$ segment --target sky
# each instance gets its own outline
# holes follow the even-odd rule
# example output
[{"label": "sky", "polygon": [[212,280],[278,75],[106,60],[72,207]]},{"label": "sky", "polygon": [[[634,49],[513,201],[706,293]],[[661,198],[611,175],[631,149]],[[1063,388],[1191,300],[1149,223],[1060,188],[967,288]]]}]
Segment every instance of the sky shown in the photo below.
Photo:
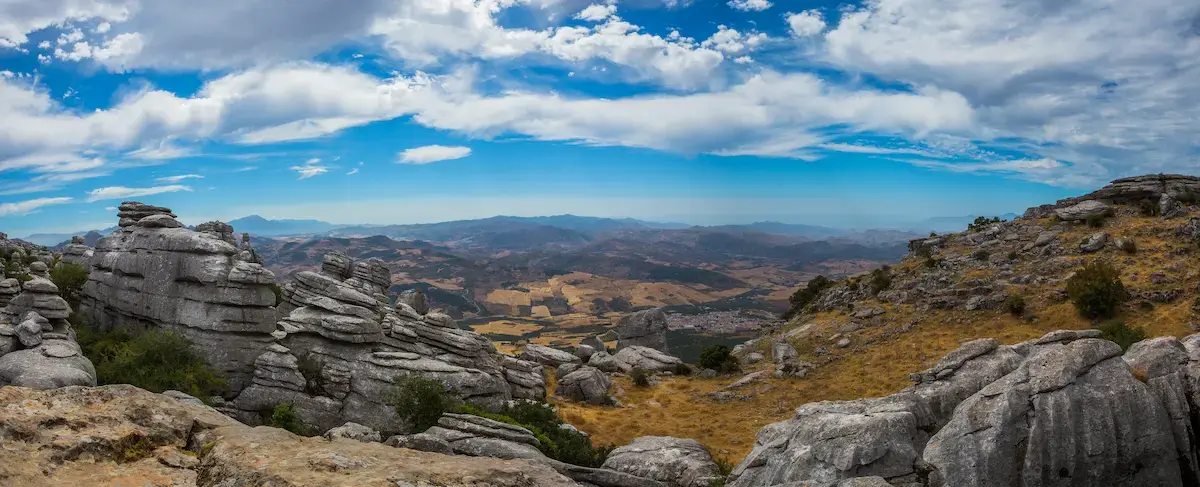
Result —
[{"label": "sky", "polygon": [[115,208],[124,199],[169,206],[188,224],[252,215],[349,223],[416,223],[504,215],[576,214],[713,224],[760,221],[880,226],[903,219],[1015,212],[1093,189],[1117,177],[1160,172],[1195,174],[1200,166],[1200,0],[869,0],[858,3],[795,0],[220,0],[4,0],[0,2],[0,230],[13,235],[106,228],[116,223]]}]

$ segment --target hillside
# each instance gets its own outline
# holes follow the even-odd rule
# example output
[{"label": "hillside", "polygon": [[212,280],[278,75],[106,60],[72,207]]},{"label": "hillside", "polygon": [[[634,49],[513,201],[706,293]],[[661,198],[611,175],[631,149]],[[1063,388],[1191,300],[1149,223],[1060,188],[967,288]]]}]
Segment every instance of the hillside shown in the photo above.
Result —
[{"label": "hillside", "polygon": [[[618,381],[623,410],[561,403],[571,421],[601,441],[622,444],[637,436],[649,434],[697,438],[720,453],[738,460],[751,450],[755,433],[766,424],[791,417],[797,405],[821,400],[843,400],[892,394],[910,383],[910,374],[928,367],[967,340],[990,337],[1008,345],[1032,339],[1056,329],[1089,329],[1097,323],[1081,316],[1065,294],[1066,281],[1086,264],[1103,259],[1117,268],[1131,298],[1118,309],[1117,318],[1132,327],[1143,327],[1149,336],[1182,336],[1194,333],[1200,310],[1198,247],[1200,220],[1187,214],[1196,214],[1195,200],[1157,202],[1156,192],[1168,186],[1177,194],[1194,194],[1200,183],[1196,178],[1156,177],[1121,180],[1097,192],[1028,211],[1022,218],[966,232],[913,241],[911,252],[887,273],[886,286],[872,294],[870,274],[836,280],[800,315],[744,348],[765,354],[764,362],[744,366],[745,372],[771,371],[771,342],[788,341],[812,368],[805,378],[785,379],[767,376],[744,388],[711,395],[736,379],[663,378],[662,384],[650,389],[634,388],[627,380]],[[1074,205],[1089,200],[1105,202],[1109,216],[1086,221],[1065,221],[1057,215]],[[1017,316],[1002,304],[1010,296],[1022,296],[1026,309]],[[1081,245],[1103,233],[1107,243],[1094,248]],[[1118,241],[1136,242],[1121,249]]]}]

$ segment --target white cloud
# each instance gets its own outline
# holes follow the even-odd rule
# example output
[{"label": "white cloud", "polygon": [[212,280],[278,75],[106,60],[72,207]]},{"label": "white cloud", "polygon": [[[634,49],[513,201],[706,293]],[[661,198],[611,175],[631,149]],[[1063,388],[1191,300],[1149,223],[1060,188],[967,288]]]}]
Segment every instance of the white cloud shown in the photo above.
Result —
[{"label": "white cloud", "polygon": [[103,34],[108,32],[111,28],[111,24],[108,22],[101,22],[95,27],[94,32],[98,34]]},{"label": "white cloud", "polygon": [[46,206],[62,204],[72,201],[71,197],[53,197],[51,198],[41,198],[19,202],[0,203],[0,216],[15,215],[22,215],[27,214],[39,208]]},{"label": "white cloud", "polygon": [[187,179],[203,179],[204,176],[196,174],[183,174],[185,175],[180,175],[163,177],[157,178],[155,182],[166,183],[177,183]]},{"label": "white cloud", "polygon": [[575,19],[594,22],[600,22],[616,14],[616,5],[608,4],[609,5],[596,4],[592,4],[574,16]]},{"label": "white cloud", "polygon": [[48,49],[51,47],[51,43],[47,40],[46,41],[42,41],[36,46],[40,49]]},{"label": "white cloud", "polygon": [[720,24],[717,32],[713,34],[710,38],[701,43],[702,47],[714,49],[730,55],[735,55],[754,50],[770,39],[767,35],[762,33],[754,32],[743,34],[736,30]]},{"label": "white cloud", "polygon": [[826,24],[820,12],[816,10],[807,10],[800,13],[788,13],[785,18],[793,35],[799,37],[808,37],[817,35],[826,29]]},{"label": "white cloud", "polygon": [[426,164],[440,161],[460,159],[469,156],[472,152],[469,147],[455,146],[430,145],[421,147],[407,149],[399,153],[397,162],[407,164]]},{"label": "white cloud", "polygon": [[87,201],[90,202],[113,199],[119,199],[146,196],[174,192],[189,192],[193,190],[190,187],[182,185],[169,185],[163,186],[140,188],[135,188],[118,186],[98,188],[89,192]]},{"label": "white cloud", "polygon": [[317,158],[313,158],[306,161],[301,165],[292,166],[288,169],[295,171],[299,174],[299,179],[307,179],[319,175],[327,173],[330,169],[328,167],[321,164],[321,159]]},{"label": "white cloud", "polygon": [[345,174],[348,175],[354,175],[358,173],[359,172],[359,168],[354,168]]},{"label": "white cloud", "polygon": [[773,4],[767,0],[731,0],[727,3],[731,8],[742,11],[763,11],[769,9]]}]

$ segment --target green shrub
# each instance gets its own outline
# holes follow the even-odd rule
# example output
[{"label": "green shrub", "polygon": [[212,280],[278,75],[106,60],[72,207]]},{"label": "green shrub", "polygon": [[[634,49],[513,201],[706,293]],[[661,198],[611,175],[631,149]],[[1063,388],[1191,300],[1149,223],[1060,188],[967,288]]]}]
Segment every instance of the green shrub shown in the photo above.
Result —
[{"label": "green shrub", "polygon": [[990,257],[990,252],[983,249],[975,251],[972,255],[972,257],[980,261],[987,262]]},{"label": "green shrub", "polygon": [[1124,238],[1119,241],[1119,246],[1121,250],[1129,254],[1137,254],[1137,247],[1136,242],[1132,239],[1128,238]]},{"label": "green shrub", "polygon": [[1100,228],[1104,226],[1107,216],[1102,214],[1100,215],[1091,215],[1086,218],[1086,222],[1089,227],[1096,228]]},{"label": "green shrub", "polygon": [[876,295],[880,292],[887,289],[891,286],[892,280],[890,270],[890,266],[886,266],[873,270],[870,274],[869,288],[872,295]]},{"label": "green shrub", "polygon": [[15,278],[23,283],[32,279],[32,276],[25,272],[24,268],[18,260],[10,260],[5,266],[5,278]]},{"label": "green shrub", "polygon": [[275,297],[275,306],[279,306],[283,301],[283,295],[282,288],[278,284],[274,283],[270,283],[266,285],[274,293]]},{"label": "green shrub", "polygon": [[447,391],[447,385],[440,380],[424,378],[418,375],[409,374],[397,376],[393,381],[393,386],[385,395],[385,403],[391,405],[401,418],[413,425],[415,432],[422,432],[435,425],[442,414],[453,409],[459,401]]},{"label": "green shrub", "polygon": [[1128,293],[1120,278],[1118,270],[1106,261],[1097,260],[1087,265],[1068,280],[1066,291],[1069,298],[1084,317],[1091,318],[1104,318],[1113,316],[1120,305],[1128,299]]},{"label": "green shrub", "polygon": [[591,467],[599,467],[615,447],[610,445],[595,447],[588,436],[563,427],[564,422],[555,410],[548,404],[530,401],[515,401],[497,413],[491,413],[472,405],[463,405],[455,407],[452,412],[463,414],[470,414],[528,429],[539,439],[539,450],[549,457],[570,464]]},{"label": "green shrub", "polygon": [[968,225],[968,232],[977,232],[985,229],[991,225],[1001,223],[1002,220],[998,217],[989,218],[980,216],[976,218],[973,222]]},{"label": "green shrub", "polygon": [[1139,205],[1139,209],[1142,215],[1148,217],[1155,217],[1160,216],[1160,209],[1159,205],[1155,202],[1150,200],[1143,200]]},{"label": "green shrub", "polygon": [[177,390],[202,399],[221,394],[226,389],[226,383],[219,373],[211,369],[203,358],[192,347],[191,343],[182,336],[168,331],[150,330],[134,335],[121,328],[106,332],[100,332],[85,326],[76,329],[78,341],[85,355],[95,366],[98,382],[102,384],[130,384],[152,392],[159,393],[169,390]]},{"label": "green shrub", "polygon": [[308,353],[298,357],[298,368],[306,383],[305,389],[307,394],[314,396],[320,396],[326,394],[324,379],[321,374],[324,365],[322,361],[312,353]]},{"label": "green shrub", "polygon": [[675,365],[673,373],[678,376],[687,376],[692,374],[692,369],[686,364],[681,363]]},{"label": "green shrub", "polygon": [[1023,314],[1026,308],[1026,302],[1022,295],[1012,294],[1005,299],[1004,306],[1013,316],[1019,316]]},{"label": "green shrub", "polygon": [[1015,251],[1010,251],[1006,256],[1007,260],[1012,261],[1017,260],[1018,258],[1018,253]]},{"label": "green shrub", "polygon": [[70,304],[73,309],[78,308],[83,287],[88,278],[88,272],[83,266],[68,262],[60,262],[49,271],[51,281],[59,288],[59,295]]},{"label": "green shrub", "polygon": [[923,263],[925,267],[930,269],[938,267],[939,260],[932,257],[930,257],[925,259]]},{"label": "green shrub", "polygon": [[784,318],[788,319],[805,311],[807,307],[818,299],[823,292],[833,286],[834,282],[823,276],[819,275],[806,283],[806,285],[795,292],[789,297],[790,309],[785,313]]},{"label": "green shrub", "polygon": [[718,469],[719,477],[711,480],[708,485],[708,487],[725,487],[728,478],[736,466],[736,463],[727,457],[722,456],[720,457],[714,457],[714,461],[716,464]]},{"label": "green shrub", "polygon": [[732,355],[732,351],[728,346],[719,344],[710,345],[702,349],[700,356],[700,366],[706,369],[712,369],[722,373],[732,373],[737,371],[740,367],[737,359]]},{"label": "green shrub", "polygon": [[1115,342],[1124,350],[1126,350],[1135,343],[1142,341],[1148,338],[1148,334],[1144,328],[1136,326],[1132,327],[1119,320],[1109,320],[1096,326],[1096,328],[1102,332],[1102,338]]},{"label": "green shrub", "polygon": [[268,425],[274,427],[286,430],[300,436],[314,436],[316,432],[314,428],[302,422],[297,416],[292,402],[278,404],[273,408]]},{"label": "green shrub", "polygon": [[639,368],[634,368],[631,372],[630,376],[634,386],[643,388],[651,386],[648,373],[644,370]]}]

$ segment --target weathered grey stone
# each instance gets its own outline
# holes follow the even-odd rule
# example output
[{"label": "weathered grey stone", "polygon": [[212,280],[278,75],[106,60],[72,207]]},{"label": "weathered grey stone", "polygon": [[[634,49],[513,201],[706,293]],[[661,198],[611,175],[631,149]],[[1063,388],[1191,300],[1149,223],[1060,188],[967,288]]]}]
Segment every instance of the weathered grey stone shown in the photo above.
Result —
[{"label": "weathered grey stone", "polygon": [[540,460],[547,459],[538,449],[539,442],[534,434],[527,429],[475,416],[447,413],[440,418],[437,426],[430,428],[425,434],[446,442],[455,453],[472,456],[481,456],[508,459],[518,458]]},{"label": "weathered grey stone", "polygon": [[454,454],[454,451],[448,442],[438,437],[423,433],[408,435],[398,435],[390,437],[384,442],[386,445],[398,448],[405,448],[414,450],[438,453],[449,455]]},{"label": "weathered grey stone", "polygon": [[750,352],[743,355],[741,361],[742,364],[749,365],[755,364],[765,359],[765,357],[762,353],[756,352]]},{"label": "weathered grey stone", "polygon": [[708,450],[696,440],[656,436],[637,437],[627,445],[619,447],[611,452],[603,464],[603,468],[613,470],[659,481],[673,487],[707,487],[714,481],[720,478],[720,471]]},{"label": "weathered grey stone", "polygon": [[584,366],[582,364],[574,363],[567,363],[559,366],[555,371],[555,377],[560,380],[564,377],[573,372],[579,369]]},{"label": "weathered grey stone", "polygon": [[591,404],[602,405],[612,404],[612,398],[607,394],[612,386],[611,380],[599,369],[587,365],[566,375],[559,381],[555,390],[555,395],[569,400]]},{"label": "weathered grey stone", "polygon": [[524,399],[541,400],[545,398],[546,392],[546,384],[542,365],[535,362],[525,361],[504,355],[502,361],[505,377],[512,391],[512,397],[516,399]]},{"label": "weathered grey stone", "polygon": [[1055,214],[1062,220],[1067,221],[1082,221],[1094,216],[1101,216],[1106,214],[1110,209],[1108,205],[1100,201],[1094,200],[1087,200],[1073,205],[1055,210]]},{"label": "weathered grey stone", "polygon": [[603,351],[599,351],[592,355],[588,362],[589,366],[594,367],[604,372],[612,373],[622,371],[622,365],[616,360],[614,356]]},{"label": "weathered grey stone", "polygon": [[654,308],[623,316],[617,326],[618,338],[617,348],[618,352],[627,347],[638,346],[646,347],[667,352],[666,333],[668,326],[666,315],[661,308]]},{"label": "weathered grey stone", "polygon": [[536,362],[546,366],[557,367],[565,363],[582,363],[580,358],[568,352],[541,345],[533,344],[528,344],[523,351],[520,357],[524,360]]},{"label": "weathered grey stone", "polygon": [[448,315],[440,313],[430,313],[423,316],[423,321],[431,325],[446,328],[457,328],[457,325],[453,318]]},{"label": "weathered grey stone", "polygon": [[585,364],[596,351],[596,349],[591,346],[587,345],[581,343],[576,346],[575,351],[575,355],[581,359]]},{"label": "weathered grey stone", "polygon": [[412,308],[417,314],[422,315],[427,314],[429,311],[427,300],[425,294],[419,289],[410,289],[402,292],[397,296],[396,304],[405,304]]},{"label": "weathered grey stone", "polygon": [[659,372],[672,371],[678,365],[683,363],[681,359],[669,355],[656,349],[639,346],[629,346],[618,351],[614,358],[622,370],[627,371],[634,369],[640,369],[652,372]]},{"label": "weathered grey stone", "polygon": [[1103,250],[1109,239],[1109,234],[1105,232],[1098,232],[1091,235],[1082,242],[1080,244],[1080,251],[1087,253],[1097,252]]},{"label": "weathered grey stone", "polygon": [[198,406],[206,406],[203,401],[195,397],[180,391],[172,390],[168,390],[161,393],[164,396],[170,397],[182,402]]},{"label": "weathered grey stone", "polygon": [[381,436],[379,432],[369,427],[357,423],[349,422],[341,426],[328,430],[323,436],[327,439],[332,440],[336,438],[344,438],[364,442],[381,442]]},{"label": "weathered grey stone", "polygon": [[799,355],[795,348],[788,342],[783,340],[779,340],[772,343],[772,357],[774,362],[778,363],[796,359]]},{"label": "weathered grey stone", "polygon": [[[0,386],[17,386],[38,389],[50,389],[73,385],[92,386],[96,385],[95,369],[89,360],[78,353],[78,346],[72,342],[61,340],[45,341],[37,348],[14,351],[0,356]],[[54,356],[64,354],[57,350],[61,347],[74,347],[75,354],[65,357]],[[53,348],[48,354],[43,351],[48,347]]]}]

